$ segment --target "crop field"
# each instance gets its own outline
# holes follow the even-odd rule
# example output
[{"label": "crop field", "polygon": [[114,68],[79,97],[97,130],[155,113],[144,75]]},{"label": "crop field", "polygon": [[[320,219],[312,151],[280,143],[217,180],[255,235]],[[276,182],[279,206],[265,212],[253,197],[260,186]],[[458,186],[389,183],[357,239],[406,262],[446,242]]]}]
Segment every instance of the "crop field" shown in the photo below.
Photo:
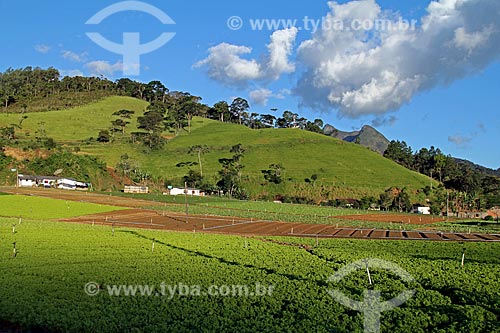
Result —
[{"label": "crop field", "polygon": [[339,238],[401,240],[419,240],[477,242],[500,242],[500,234],[487,234],[468,232],[464,233],[421,230],[408,230],[400,226],[400,229],[362,228],[351,227],[338,224],[334,226],[329,224],[281,222],[265,220],[207,215],[188,215],[163,211],[159,212],[152,210],[131,209],[114,212],[110,212],[60,220],[64,222],[105,225],[112,227],[129,227],[145,229],[167,230],[172,231],[213,233],[234,235],[257,236],[286,236],[322,238]]},{"label": "crop field", "polygon": [[105,205],[79,202],[57,199],[45,198],[33,196],[9,195],[2,195],[0,198],[0,216],[9,217],[19,217],[31,219],[51,219],[66,218],[99,213],[118,210],[122,208]]},{"label": "crop field", "polygon": [[[251,221],[292,222],[306,224],[319,224],[337,227],[347,227],[369,229],[381,229],[401,231],[429,231],[455,233],[481,233],[500,234],[500,223],[487,223],[475,220],[465,221],[451,218],[447,220],[436,216],[426,216],[411,214],[402,214],[322,207],[306,205],[278,204],[270,202],[240,201],[216,197],[188,197],[189,209],[189,215],[226,217]],[[122,207],[126,209],[130,208],[139,209],[156,210],[156,215],[168,215],[185,213],[186,208],[183,196],[175,197],[152,194],[148,195],[127,195],[115,193],[106,194],[99,194],[27,188],[16,189],[3,187],[0,190],[10,193],[17,193],[29,196],[37,196],[64,200]],[[150,217],[144,216],[143,221],[149,223]]]},{"label": "crop field", "polygon": [[[329,290],[337,290],[353,300],[363,301],[366,290],[379,290],[383,300],[388,300],[407,290],[413,290],[416,294],[401,306],[381,314],[380,323],[381,332],[499,332],[500,300],[500,243],[462,243],[394,241],[321,240],[316,246],[314,239],[286,238],[254,238],[196,233],[184,233],[134,229],[93,225],[69,224],[45,221],[23,221],[12,233],[12,225],[18,219],[0,218],[0,325],[15,330],[47,330],[53,332],[168,332],[212,331],[223,332],[288,331],[301,332],[362,332],[364,315],[341,304],[329,294]],[[334,283],[331,277],[344,267],[356,261],[369,258],[390,261],[405,270],[413,279],[403,279],[384,269],[370,267],[370,279],[365,269],[355,271]],[[227,292],[229,286],[246,286],[248,293]],[[465,252],[463,268],[460,259]],[[15,241],[16,255],[12,252]]]}]

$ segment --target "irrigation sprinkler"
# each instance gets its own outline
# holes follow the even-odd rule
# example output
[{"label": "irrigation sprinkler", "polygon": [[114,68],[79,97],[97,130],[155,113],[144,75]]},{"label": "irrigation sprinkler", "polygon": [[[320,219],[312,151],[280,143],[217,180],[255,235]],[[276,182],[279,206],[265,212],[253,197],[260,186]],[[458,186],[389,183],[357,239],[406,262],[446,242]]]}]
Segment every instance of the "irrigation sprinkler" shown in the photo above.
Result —
[{"label": "irrigation sprinkler", "polygon": [[366,259],[365,261],[367,274],[368,276],[370,286],[371,285],[373,285],[370,272],[369,269],[368,261]]},{"label": "irrigation sprinkler", "polygon": [[463,251],[461,262],[461,266],[463,269],[464,265],[466,252],[466,248],[464,246]]},{"label": "irrigation sprinkler", "polygon": [[153,239],[152,244],[152,253],[154,253],[155,245],[155,239]]},{"label": "irrigation sprinkler", "polygon": [[187,193],[188,195],[187,182],[185,182],[184,190],[185,206],[186,223],[188,223],[189,207],[188,198]]}]

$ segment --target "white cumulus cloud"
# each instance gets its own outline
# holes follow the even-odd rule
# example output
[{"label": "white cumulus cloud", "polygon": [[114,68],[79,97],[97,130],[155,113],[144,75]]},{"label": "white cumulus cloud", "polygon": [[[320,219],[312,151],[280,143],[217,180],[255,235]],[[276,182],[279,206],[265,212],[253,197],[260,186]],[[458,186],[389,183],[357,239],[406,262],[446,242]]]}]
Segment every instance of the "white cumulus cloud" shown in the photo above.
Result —
[{"label": "white cumulus cloud", "polygon": [[115,73],[123,70],[123,64],[119,61],[114,64],[109,63],[108,61],[99,60],[97,61],[93,61],[86,64],[86,66],[90,72],[92,74],[90,75],[98,76],[102,75],[108,77],[113,77]]},{"label": "white cumulus cloud", "polygon": [[[303,42],[298,49],[298,59],[306,68],[300,78],[294,91],[301,99],[303,105],[323,110],[337,109],[341,115],[354,118],[364,115],[381,115],[398,109],[420,92],[444,85],[480,71],[492,62],[500,58],[500,2],[496,0],[442,0],[431,2],[427,9],[427,13],[414,29],[384,29],[367,31],[348,29],[323,29],[314,34],[312,38]],[[341,4],[329,2],[330,10],[325,19],[332,22],[343,22],[343,27],[349,27],[354,19],[391,20],[396,23],[402,18],[397,14],[383,11],[374,0],[361,0]]]},{"label": "white cumulus cloud", "polygon": [[59,70],[61,76],[63,77],[67,76],[69,77],[84,76],[83,72],[77,69],[72,69],[74,70]]},{"label": "white cumulus cloud", "polygon": [[[329,10],[323,19],[324,23],[319,29],[295,47],[298,30],[294,28],[274,32],[270,37],[270,42],[267,46],[268,54],[256,58],[251,55],[252,49],[248,46],[239,46],[223,43],[211,48],[207,58],[197,63],[194,67],[205,67],[210,78],[229,86],[246,87],[250,84],[264,84],[278,79],[284,74],[293,73],[292,93],[299,97],[301,105],[320,111],[336,111],[341,116],[353,118],[369,115],[379,117],[397,110],[410,101],[419,93],[449,84],[484,70],[487,66],[500,59],[500,0],[439,0],[431,1],[421,19],[412,25],[401,25],[401,21],[411,23],[396,12],[385,10],[374,0],[356,0],[342,3],[332,1],[328,3]],[[392,26],[383,25],[378,28],[354,29],[354,23],[367,22],[391,22]]]},{"label": "white cumulus cloud", "polygon": [[257,89],[250,92],[249,95],[250,101],[254,104],[265,106],[267,105],[269,98],[273,97],[273,93],[271,90],[262,88],[263,89]]},{"label": "white cumulus cloud", "polygon": [[60,52],[62,53],[61,54],[64,59],[69,60],[75,62],[85,62],[87,57],[87,53],[86,52],[78,54],[72,51],[68,50],[64,50]]},{"label": "white cumulus cloud", "polygon": [[209,77],[228,86],[245,86],[251,81],[259,80],[264,81],[275,80],[279,79],[282,74],[295,72],[295,65],[288,60],[291,55],[297,33],[297,28],[289,28],[291,29],[279,30],[271,34],[271,41],[267,46],[269,54],[259,61],[254,59],[246,59],[242,57],[252,53],[252,47],[234,45],[226,43],[222,43],[210,48],[208,57],[194,64],[194,68],[205,67]]}]

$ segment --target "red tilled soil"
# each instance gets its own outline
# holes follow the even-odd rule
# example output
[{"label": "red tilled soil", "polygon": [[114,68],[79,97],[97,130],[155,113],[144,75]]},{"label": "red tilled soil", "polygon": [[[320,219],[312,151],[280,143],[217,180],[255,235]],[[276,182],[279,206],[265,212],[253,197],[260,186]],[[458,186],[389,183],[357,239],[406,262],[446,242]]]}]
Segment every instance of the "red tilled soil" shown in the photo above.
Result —
[{"label": "red tilled soil", "polygon": [[316,225],[296,223],[262,221],[237,218],[214,216],[187,215],[172,213],[161,213],[156,211],[136,209],[112,212],[61,220],[61,221],[120,227],[125,227],[190,232],[196,232],[253,236],[285,236],[331,238],[377,239],[396,240],[430,240],[453,241],[500,241],[500,235],[461,234],[419,231],[359,229],[344,227],[337,227],[326,225]]},{"label": "red tilled soil", "polygon": [[188,215],[177,213],[140,209],[140,207],[156,206],[163,207],[164,203],[128,198],[124,198],[99,194],[58,190],[1,188],[3,192],[40,196],[75,201],[87,202],[125,207],[124,211],[119,211],[60,220],[66,222],[71,222],[124,227],[192,232],[216,233],[252,236],[285,236],[333,238],[384,239],[407,240],[488,241],[500,241],[500,235],[466,234],[443,233],[434,231],[406,231],[407,224],[427,224],[440,221],[434,217],[417,215],[413,216],[388,214],[378,214],[343,216],[337,217],[346,220],[359,220],[401,223],[401,230],[385,230],[354,228],[343,226],[338,227],[330,225],[295,223],[262,221],[252,219],[205,215]]}]

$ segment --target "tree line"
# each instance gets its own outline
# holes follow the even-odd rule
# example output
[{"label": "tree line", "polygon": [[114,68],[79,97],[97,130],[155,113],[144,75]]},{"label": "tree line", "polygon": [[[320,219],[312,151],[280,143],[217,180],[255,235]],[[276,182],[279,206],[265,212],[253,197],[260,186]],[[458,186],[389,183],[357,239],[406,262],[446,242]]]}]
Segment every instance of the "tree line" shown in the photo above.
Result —
[{"label": "tree line", "polygon": [[[435,147],[425,148],[415,151],[404,141],[391,141],[387,149],[384,154],[385,157],[390,159],[407,168],[428,176],[438,181],[445,188],[453,191],[452,196],[455,201],[460,201],[462,209],[467,210],[490,208],[494,206],[500,206],[500,178],[491,173],[484,172],[475,168],[470,164],[464,163],[448,155],[444,155],[440,149]],[[441,193],[439,196],[441,202],[446,200],[446,194]]]}]

